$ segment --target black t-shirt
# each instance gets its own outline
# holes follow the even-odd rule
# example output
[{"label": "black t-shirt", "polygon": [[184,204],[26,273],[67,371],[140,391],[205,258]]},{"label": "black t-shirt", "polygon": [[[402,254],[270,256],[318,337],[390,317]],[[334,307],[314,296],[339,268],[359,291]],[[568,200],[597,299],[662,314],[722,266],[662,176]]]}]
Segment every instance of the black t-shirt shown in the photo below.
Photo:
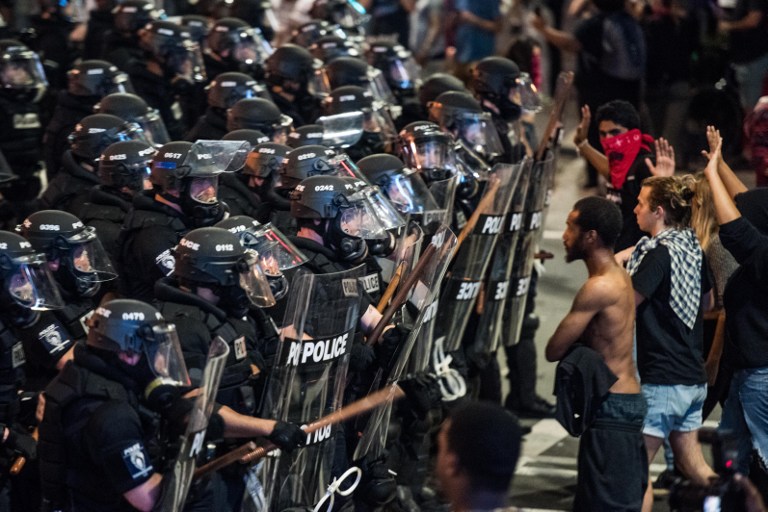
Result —
[{"label": "black t-shirt", "polygon": [[648,151],[641,150],[632,165],[620,190],[615,190],[609,183],[607,198],[614,202],[619,206],[622,216],[622,229],[615,245],[615,250],[620,251],[636,244],[643,234],[637,223],[634,210],[638,202],[638,197],[642,187],[643,179],[652,176],[644,161],[646,157],[654,158]]},{"label": "black t-shirt", "polygon": [[[646,298],[637,308],[636,328],[638,368],[642,383],[668,385],[692,385],[707,382],[703,366],[703,324],[701,311],[699,310],[693,329],[689,329],[680,319],[670,306],[671,290],[671,258],[667,247],[661,244],[646,253],[632,279],[634,289]],[[705,262],[702,260],[701,271],[702,295],[711,288],[707,275]]]},{"label": "black t-shirt", "polygon": [[768,366],[768,282],[768,237],[761,235],[744,217],[720,226],[720,239],[724,246],[734,257],[740,265],[731,276],[726,285],[724,296],[724,304],[726,311],[727,344],[724,352],[736,368],[752,368]]},{"label": "black t-shirt", "polygon": [[756,188],[736,195],[734,199],[737,207],[740,212],[752,225],[764,235],[768,235],[768,188]]}]

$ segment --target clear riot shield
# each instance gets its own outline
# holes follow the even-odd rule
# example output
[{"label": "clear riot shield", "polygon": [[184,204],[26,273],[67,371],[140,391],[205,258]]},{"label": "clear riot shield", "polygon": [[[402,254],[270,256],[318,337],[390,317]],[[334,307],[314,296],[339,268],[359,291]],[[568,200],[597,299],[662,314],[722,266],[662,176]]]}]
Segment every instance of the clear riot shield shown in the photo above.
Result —
[{"label": "clear riot shield", "polygon": [[[267,390],[264,408],[268,417],[300,424],[307,424],[341,408],[348,365],[357,323],[360,315],[361,285],[359,281],[366,273],[363,265],[347,271],[328,274],[313,274],[300,269],[293,280],[281,332],[276,361]],[[266,483],[265,494],[270,510],[281,510],[292,507],[311,506],[321,498],[331,480],[331,472],[336,442],[335,438],[337,427],[329,426],[307,435],[307,445],[293,454],[281,454],[276,458],[269,458],[265,463],[262,481]]]},{"label": "clear riot shield", "polygon": [[522,227],[531,168],[533,163],[531,159],[527,158],[515,165],[514,171],[519,177],[515,187],[509,210],[505,218],[503,230],[496,245],[485,284],[484,300],[475,338],[470,350],[478,354],[491,354],[498,348],[502,332],[505,328],[503,321],[503,312],[509,292],[510,280],[515,259],[515,250]]},{"label": "clear riot shield", "polygon": [[389,255],[382,257],[376,257],[376,261],[381,269],[380,273],[383,282],[389,284],[396,274],[399,281],[402,281],[405,277],[413,268],[421,251],[422,244],[424,237],[424,233],[419,225],[411,221],[408,225],[407,229],[403,229],[398,238],[394,249]]},{"label": "clear riot shield", "polygon": [[[434,246],[429,256],[408,298],[408,302],[418,313],[410,334],[398,352],[396,361],[386,379],[386,385],[390,386],[407,373],[423,371],[427,368],[430,356],[438,298],[438,291],[454,252],[458,239],[447,226],[443,225],[437,231],[427,247]],[[358,461],[368,454],[375,458],[383,453],[386,444],[392,401],[383,407],[378,408],[371,413],[352,459]]]},{"label": "clear riot shield", "polygon": [[443,224],[450,224],[453,214],[453,210],[457,187],[460,179],[457,174],[449,178],[430,182],[429,187],[430,192],[440,208],[434,212],[425,212],[423,216],[419,219],[423,230],[429,235],[435,232],[438,227]]},{"label": "clear riot shield", "polygon": [[204,440],[208,423],[215,401],[216,396],[229,352],[229,345],[218,335],[212,342],[209,349],[207,361],[199,388],[199,393],[195,401],[179,451],[177,459],[174,463],[170,473],[164,477],[163,490],[160,503],[156,505],[156,510],[177,512],[182,509],[191,483],[196,465],[197,456],[205,446]]},{"label": "clear riot shield", "polygon": [[[494,167],[485,193],[479,204],[479,217],[472,230],[460,248],[441,295],[438,310],[436,337],[445,336],[444,345],[446,351],[453,351],[459,348],[471,312],[473,308],[494,249],[498,236],[502,231],[505,213],[508,209],[516,183],[519,177],[519,167],[508,165],[501,165]],[[494,185],[493,181],[498,181],[498,185]]]},{"label": "clear riot shield", "polygon": [[534,163],[531,169],[529,185],[526,200],[523,228],[516,245],[512,274],[510,281],[510,289],[505,309],[504,320],[506,331],[503,342],[507,345],[513,345],[517,343],[525,314],[525,306],[533,268],[535,251],[543,228],[543,215],[544,207],[551,195],[551,185],[554,174],[554,156],[550,153],[545,160]]}]

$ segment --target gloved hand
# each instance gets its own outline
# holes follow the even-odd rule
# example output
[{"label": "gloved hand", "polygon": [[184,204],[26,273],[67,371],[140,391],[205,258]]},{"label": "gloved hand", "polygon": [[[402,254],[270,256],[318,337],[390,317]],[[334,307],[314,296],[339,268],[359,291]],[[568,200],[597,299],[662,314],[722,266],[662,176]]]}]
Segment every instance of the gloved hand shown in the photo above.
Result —
[{"label": "gloved hand", "polygon": [[388,330],[383,334],[379,342],[374,345],[374,349],[378,363],[384,371],[389,371],[396,361],[396,357],[399,352],[399,347],[404,343],[408,336],[409,330],[399,324]]},{"label": "gloved hand", "polygon": [[368,369],[375,360],[376,356],[373,348],[361,343],[355,342],[351,349],[349,367],[349,371],[353,373],[362,373],[368,370]]},{"label": "gloved hand", "polygon": [[301,447],[306,443],[307,435],[298,425],[291,423],[281,421],[277,421],[272,433],[266,438],[276,445],[282,450],[286,452],[291,453],[293,449]]},{"label": "gloved hand", "polygon": [[398,384],[405,394],[407,402],[420,419],[424,419],[430,410],[440,407],[442,401],[442,397],[438,381],[435,376],[425,373],[414,374],[408,375],[398,381]]},{"label": "gloved hand", "polygon": [[379,507],[393,500],[396,494],[397,488],[397,484],[392,473],[388,470],[384,456],[373,459],[367,455],[357,463],[362,471],[362,476],[361,481],[355,492],[355,496],[363,501],[373,507]]},{"label": "gloved hand", "polygon": [[9,433],[4,445],[20,455],[25,457],[28,461],[36,458],[37,443],[30,434],[20,427],[14,426],[8,426]]}]

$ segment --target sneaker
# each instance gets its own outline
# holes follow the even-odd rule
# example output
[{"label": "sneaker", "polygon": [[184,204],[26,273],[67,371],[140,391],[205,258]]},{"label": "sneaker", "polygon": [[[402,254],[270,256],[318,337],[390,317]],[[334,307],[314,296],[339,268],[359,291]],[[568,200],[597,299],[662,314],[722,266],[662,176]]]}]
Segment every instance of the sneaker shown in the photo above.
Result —
[{"label": "sneaker", "polygon": [[556,410],[555,405],[550,403],[543,398],[538,396],[536,396],[532,404],[522,406],[515,411],[520,418],[533,418],[537,419],[550,418],[554,418]]}]

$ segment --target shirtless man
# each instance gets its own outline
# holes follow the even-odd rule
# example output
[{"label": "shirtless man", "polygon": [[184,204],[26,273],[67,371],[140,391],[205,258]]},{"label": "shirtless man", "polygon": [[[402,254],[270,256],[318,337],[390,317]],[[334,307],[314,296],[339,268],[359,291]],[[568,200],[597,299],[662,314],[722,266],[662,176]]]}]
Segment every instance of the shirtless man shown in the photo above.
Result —
[{"label": "shirtless man", "polygon": [[600,197],[588,197],[578,201],[568,216],[563,237],[567,261],[584,260],[589,273],[588,279],[576,295],[571,310],[561,322],[545,348],[548,361],[560,361],[575,342],[580,342],[600,354],[608,368],[617,378],[596,413],[594,421],[582,435],[579,449],[577,494],[574,503],[573,511],[639,511],[647,484],[648,468],[642,429],[646,406],[637,377],[633,356],[633,333],[635,317],[634,290],[628,274],[615,261],[613,248],[622,227],[621,213],[615,204]]}]

